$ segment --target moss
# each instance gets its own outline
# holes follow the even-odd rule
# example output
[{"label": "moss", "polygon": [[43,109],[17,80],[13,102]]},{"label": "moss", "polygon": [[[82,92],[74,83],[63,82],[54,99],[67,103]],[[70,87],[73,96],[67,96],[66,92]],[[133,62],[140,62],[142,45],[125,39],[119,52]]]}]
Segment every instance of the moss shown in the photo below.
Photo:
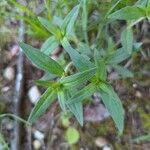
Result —
[{"label": "moss", "polygon": [[0,103],[0,114],[2,114],[5,108],[5,104],[1,102]]},{"label": "moss", "polygon": [[[139,108],[138,111],[140,115],[143,127],[147,133],[150,133],[150,113],[145,112],[142,108]],[[149,105],[149,107],[150,107],[150,106]]]}]

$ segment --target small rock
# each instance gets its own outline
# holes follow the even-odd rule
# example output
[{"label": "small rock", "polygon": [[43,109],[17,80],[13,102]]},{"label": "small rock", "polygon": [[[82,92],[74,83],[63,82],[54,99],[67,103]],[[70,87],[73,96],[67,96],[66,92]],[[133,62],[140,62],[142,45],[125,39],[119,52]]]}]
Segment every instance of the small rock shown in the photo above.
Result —
[{"label": "small rock", "polygon": [[9,124],[8,122],[6,126],[7,130],[12,130],[14,128],[14,124],[11,122],[9,122]]},{"label": "small rock", "polygon": [[108,78],[110,81],[118,79],[118,74],[115,72],[113,72],[109,74]]},{"label": "small rock", "polygon": [[8,92],[10,89],[10,87],[8,86],[4,86],[6,87],[3,87],[1,91],[4,92]]},{"label": "small rock", "polygon": [[102,150],[112,150],[112,147],[108,145],[104,146]]},{"label": "small rock", "polygon": [[30,88],[28,94],[29,98],[31,102],[31,103],[35,104],[37,102],[41,95],[37,87],[38,86],[34,86]]},{"label": "small rock", "polygon": [[131,105],[129,105],[129,112],[134,112],[136,110],[137,106],[138,105],[134,103]]},{"label": "small rock", "polygon": [[10,49],[11,55],[14,56],[16,55],[19,49],[18,45],[13,45]]},{"label": "small rock", "polygon": [[34,140],[33,143],[33,147],[35,150],[39,150],[41,147],[41,142],[38,140]]},{"label": "small rock", "polygon": [[0,142],[0,150],[2,150],[4,148],[2,144]]},{"label": "small rock", "polygon": [[108,143],[106,139],[102,137],[98,137],[97,139],[96,137],[95,143],[97,147],[101,147],[101,148],[107,145]]},{"label": "small rock", "polygon": [[135,88],[137,88],[137,84],[135,82],[132,86]]},{"label": "small rock", "polygon": [[53,134],[52,133],[51,140],[52,144],[53,143],[58,140],[58,136]]},{"label": "small rock", "polygon": [[39,140],[43,140],[44,138],[44,134],[41,132],[37,130],[34,132],[34,137]]},{"label": "small rock", "polygon": [[3,120],[2,118],[1,125],[1,127],[2,129],[11,130],[14,128],[14,122],[8,118],[6,116]]},{"label": "small rock", "polygon": [[68,150],[69,147],[68,143],[62,142],[64,143],[60,143],[60,149],[64,150]]},{"label": "small rock", "polygon": [[140,91],[136,91],[135,96],[138,98],[142,98],[142,95]]},{"label": "small rock", "polygon": [[87,106],[89,105],[86,106],[84,111],[85,121],[92,122],[99,122],[104,120],[110,116],[109,112],[107,111],[105,107],[101,104],[97,104],[95,105],[91,105]]},{"label": "small rock", "polygon": [[14,79],[15,75],[15,73],[14,68],[10,67],[7,67],[4,71],[4,75],[3,75],[5,79],[6,79],[10,81]]}]

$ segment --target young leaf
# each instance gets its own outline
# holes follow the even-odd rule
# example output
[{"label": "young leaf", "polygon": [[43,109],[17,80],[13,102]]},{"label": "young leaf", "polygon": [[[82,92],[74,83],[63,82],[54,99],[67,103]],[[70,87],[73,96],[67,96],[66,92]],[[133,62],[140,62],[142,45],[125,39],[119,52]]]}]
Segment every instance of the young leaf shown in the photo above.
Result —
[{"label": "young leaf", "polygon": [[98,61],[97,66],[97,70],[96,74],[97,72],[97,77],[102,80],[105,81],[107,77],[107,69],[104,61],[103,60],[99,60],[101,61]]},{"label": "young leaf", "polygon": [[55,81],[51,81],[41,80],[38,80],[34,81],[37,85],[42,86],[48,88],[49,87],[53,87],[54,83],[57,83]]},{"label": "young leaf", "polygon": [[79,42],[77,46],[79,47],[77,48],[81,54],[88,55],[92,55],[91,52],[92,54],[91,50],[88,45],[82,42]]},{"label": "young leaf", "polygon": [[122,76],[123,77],[128,77],[132,78],[134,76],[132,72],[128,70],[128,69],[118,65],[114,66],[114,67],[118,74]]},{"label": "young leaf", "polygon": [[113,89],[110,85],[104,84],[101,83],[99,86],[100,93],[104,104],[107,109],[108,110],[116,125],[120,132],[122,133],[124,128],[124,110],[121,102],[119,98]]},{"label": "young leaf", "polygon": [[[83,106],[81,102],[77,102],[79,103],[68,104],[67,106],[69,109],[74,115],[82,127],[83,125]],[[74,89],[71,89],[66,92],[67,100],[67,102],[69,98],[70,98],[74,91]]]},{"label": "young leaf", "polygon": [[83,83],[83,82],[87,81],[94,76],[96,69],[97,68],[93,68],[91,69],[77,73],[73,75],[66,77],[63,78],[59,81],[66,86],[68,85],[69,87],[69,85],[72,86],[76,86]]},{"label": "young leaf", "polygon": [[60,106],[63,111],[67,110],[66,109],[65,103],[66,99],[65,101],[65,95],[64,91],[58,91],[57,93],[58,97],[58,101]]},{"label": "young leaf", "polygon": [[106,58],[106,62],[108,65],[112,65],[120,63],[129,57],[131,56],[122,48],[119,49],[107,57]]},{"label": "young leaf", "polygon": [[54,95],[55,93],[51,87],[49,87],[40,98],[37,103],[34,107],[28,119],[28,122],[33,123],[43,114],[53,101],[54,99]]},{"label": "young leaf", "polygon": [[145,12],[141,7],[133,6],[128,6],[126,7],[125,7],[109,15],[108,18],[112,19],[125,20],[132,20],[136,19],[136,20],[142,17],[146,17],[146,13]]},{"label": "young leaf", "polygon": [[66,138],[69,144],[72,145],[77,143],[80,137],[80,135],[78,131],[79,130],[74,129],[76,128],[69,127],[66,132]]},{"label": "young leaf", "polygon": [[7,0],[10,2],[16,6],[14,7],[16,7],[22,11],[25,12],[31,16],[33,16],[35,15],[31,12],[33,11],[31,11],[25,6],[19,3],[15,0]]},{"label": "young leaf", "polygon": [[[10,150],[10,149],[8,145],[10,145],[5,141],[4,136],[2,135],[2,133],[0,133],[0,144],[1,144],[1,148],[2,150]],[[75,141],[76,138],[75,137],[72,137],[71,141]],[[78,136],[76,135],[77,133],[76,134],[74,133],[74,136]],[[74,130],[73,132],[75,132]],[[74,129],[75,130],[75,129]],[[77,131],[76,131],[77,132]],[[70,133],[71,133],[71,132]],[[78,134],[79,134],[79,133]],[[69,137],[69,136],[68,136]]]},{"label": "young leaf", "polygon": [[49,36],[49,35],[46,31],[42,29],[40,23],[36,17],[32,18],[25,16],[27,17],[25,17],[18,15],[11,15],[11,14],[8,16],[12,16],[18,19],[23,20],[29,24],[31,26],[29,26],[35,34],[36,32],[38,36],[39,34],[41,38],[41,35],[43,38],[44,36],[44,38]]},{"label": "young leaf", "polygon": [[54,35],[56,36],[54,37],[57,37],[59,39],[61,35],[61,33],[60,29],[51,23],[50,22],[50,21],[44,18],[40,17],[38,17],[38,18],[40,22],[48,31]]},{"label": "young leaf", "polygon": [[149,0],[138,0],[135,4],[135,6],[141,6],[146,7]]},{"label": "young leaf", "polygon": [[52,14],[52,10],[50,6],[51,6],[51,1],[49,0],[44,0],[45,7],[47,10],[47,15],[50,21],[51,19],[52,21],[52,16],[53,18]]},{"label": "young leaf", "polygon": [[64,48],[69,54],[72,60],[74,65],[76,66],[78,70],[82,71],[87,70],[94,67],[95,66],[91,63],[93,62],[91,62],[87,59],[81,55],[74,49],[73,49],[67,39],[67,38],[64,37],[62,41],[61,42],[61,43]]},{"label": "young leaf", "polygon": [[42,80],[52,80],[57,78],[57,75],[47,72],[45,72],[45,74],[39,79]]},{"label": "young leaf", "polygon": [[113,5],[112,6],[108,11],[106,14],[106,17],[115,9],[122,0],[119,0]]},{"label": "young leaf", "polygon": [[63,31],[66,36],[70,35],[70,32],[71,34],[74,30],[74,25],[79,12],[80,5],[76,5],[78,6],[75,6],[65,18],[61,26],[62,31]]},{"label": "young leaf", "polygon": [[47,55],[48,55],[54,50],[58,47],[59,43],[54,36],[52,36],[48,38],[43,44],[41,48],[41,51]]},{"label": "young leaf", "polygon": [[96,76],[100,79],[102,80],[106,80],[107,74],[106,66],[104,61],[100,55],[101,54],[97,51],[99,50],[95,50],[95,63],[97,68],[96,72]]},{"label": "young leaf", "polygon": [[94,84],[90,84],[88,85],[81,90],[80,90],[76,93],[65,103],[70,104],[81,102],[86,98],[90,96],[95,92],[96,92],[96,89]]},{"label": "young leaf", "polygon": [[81,102],[77,102],[79,103],[75,103],[67,105],[70,110],[74,115],[82,127],[83,125],[83,106]]},{"label": "young leaf", "polygon": [[84,39],[87,44],[90,43],[88,41],[87,28],[87,20],[88,16],[87,7],[87,1],[86,0],[82,0],[82,10],[83,8],[82,16],[82,20],[81,18],[82,22],[81,21],[82,25],[82,28],[84,36]]},{"label": "young leaf", "polygon": [[43,53],[38,50],[39,49],[33,48],[33,47],[22,42],[19,44],[25,54],[26,54],[30,61],[32,61],[33,64],[39,68],[45,71],[47,71],[54,74],[61,76],[64,72],[63,68],[55,61]]},{"label": "young leaf", "polygon": [[126,49],[127,53],[131,54],[132,53],[133,43],[133,32],[131,28],[127,28],[122,32],[121,37],[121,39],[122,45],[125,51]]}]

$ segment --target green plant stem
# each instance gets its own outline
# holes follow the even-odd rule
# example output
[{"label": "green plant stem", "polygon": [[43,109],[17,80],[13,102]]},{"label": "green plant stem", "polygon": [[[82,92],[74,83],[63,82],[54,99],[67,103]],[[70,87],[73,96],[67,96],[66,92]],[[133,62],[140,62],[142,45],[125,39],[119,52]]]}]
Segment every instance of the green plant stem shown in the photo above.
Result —
[{"label": "green plant stem", "polygon": [[83,7],[82,20],[82,26],[84,37],[84,39],[87,44],[88,46],[89,44],[88,38],[87,25],[87,21],[88,17],[87,12],[87,1],[85,0],[83,0]]},{"label": "green plant stem", "polygon": [[150,141],[150,134],[146,135],[144,135],[139,137],[132,140],[132,142],[138,143],[146,141]]},{"label": "green plant stem", "polygon": [[111,7],[105,15],[101,22],[100,23],[98,27],[99,30],[98,31],[96,39],[96,43],[101,43],[99,40],[101,39],[102,31],[105,25],[106,27],[107,23],[107,18],[108,16],[116,7],[122,0],[118,0],[116,4]]},{"label": "green plant stem", "polygon": [[29,122],[13,114],[11,114],[7,113],[9,114],[4,114],[0,115],[0,120],[5,117],[11,117],[27,125],[31,125]]}]

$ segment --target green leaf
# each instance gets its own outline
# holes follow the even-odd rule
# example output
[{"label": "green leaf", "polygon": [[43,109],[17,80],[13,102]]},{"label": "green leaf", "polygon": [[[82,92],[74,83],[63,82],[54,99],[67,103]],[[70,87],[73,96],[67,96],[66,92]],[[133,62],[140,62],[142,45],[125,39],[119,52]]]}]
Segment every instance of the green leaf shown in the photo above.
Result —
[{"label": "green leaf", "polygon": [[95,91],[96,93],[96,90],[95,85],[91,83],[92,84],[90,84],[86,86],[82,89],[80,90],[76,93],[65,103],[70,104],[81,102],[86,98],[92,95],[92,93],[93,95]]},{"label": "green leaf", "polygon": [[136,19],[136,20],[142,17],[145,17],[146,15],[145,11],[141,8],[136,6],[128,6],[126,7],[125,7],[109,15],[108,18],[112,19],[125,20],[132,20]]},{"label": "green leaf", "polygon": [[100,93],[104,104],[107,109],[109,112],[116,125],[116,126],[119,130],[121,134],[122,133],[124,128],[124,110],[121,102],[118,96],[115,92],[111,86],[106,84],[100,83],[99,86]]},{"label": "green leaf", "polygon": [[41,51],[47,55],[48,55],[52,52],[58,47],[59,43],[54,36],[50,37],[43,43],[43,44],[41,48]]},{"label": "green leaf", "polygon": [[65,111],[64,113],[61,114],[61,118],[59,119],[61,119],[61,123],[63,127],[68,128],[69,127],[71,122],[70,122],[69,118],[70,120],[70,114],[67,115]]},{"label": "green leaf", "polygon": [[126,51],[122,48],[121,48],[117,50],[111,54],[106,58],[106,62],[108,65],[112,65],[120,63],[129,57],[130,57],[130,54],[126,53],[128,52]]},{"label": "green leaf", "polygon": [[74,25],[78,15],[79,11],[80,5],[76,5],[78,6],[75,6],[65,18],[61,26],[61,29],[67,37],[68,36],[73,32],[74,32]]},{"label": "green leaf", "polygon": [[46,31],[42,29],[40,23],[37,19],[36,17],[32,18],[20,16],[19,15],[15,15],[9,14],[11,15],[7,14],[9,15],[7,16],[12,16],[16,18],[24,21],[30,25],[29,27],[31,28],[35,35],[35,33],[36,33],[45,38],[46,37],[50,36],[49,35]]},{"label": "green leaf", "polygon": [[122,32],[121,37],[121,39],[122,45],[125,51],[126,49],[127,53],[131,54],[132,53],[133,45],[133,32],[131,28],[127,28]]},{"label": "green leaf", "polygon": [[67,105],[67,106],[74,115],[82,127],[83,125],[83,106],[81,102],[77,102],[79,103],[75,103]]},{"label": "green leaf", "polygon": [[[0,133],[0,145],[1,145],[1,148],[2,150],[10,150],[9,146],[8,146],[9,144],[5,141],[4,136]],[[72,134],[74,135],[74,138],[71,139],[75,139],[75,133]],[[73,141],[73,140],[72,140]],[[74,140],[75,141],[75,140]]]},{"label": "green leaf", "polygon": [[118,65],[116,66],[114,66],[114,67],[118,74],[122,76],[123,77],[128,77],[132,78],[134,76],[132,72],[128,70],[128,69]]},{"label": "green leaf", "polygon": [[88,16],[87,5],[87,1],[86,0],[82,0],[82,10],[83,8],[82,16],[81,20],[83,33],[84,35],[84,39],[87,44],[89,44],[88,39],[87,31],[88,33],[87,28],[87,20]]},{"label": "green leaf", "polygon": [[77,48],[81,54],[87,55],[91,55],[92,51],[91,53],[91,50],[87,44],[80,42],[79,42],[77,46],[79,47]]},{"label": "green leaf", "polygon": [[43,53],[38,50],[39,49],[33,48],[33,47],[22,42],[19,44],[23,51],[32,63],[39,68],[45,71],[47,71],[54,74],[61,76],[64,72],[63,68],[55,61]]},{"label": "green leaf", "polygon": [[52,80],[57,78],[57,75],[52,74],[48,72],[44,72],[46,73],[39,79],[42,80]]},{"label": "green leaf", "polygon": [[94,76],[96,69],[97,68],[93,68],[91,69],[77,73],[73,75],[65,77],[60,80],[60,83],[64,84],[66,86],[70,86],[68,87],[72,86],[76,86],[83,83],[83,82],[87,81]]},{"label": "green leaf", "polygon": [[[81,102],[77,102],[79,103],[68,104],[67,106],[69,109],[74,115],[82,127],[83,125],[83,106]],[[76,89],[72,88],[66,91],[67,102],[68,100],[73,94],[74,91],[75,93]]]},{"label": "green leaf", "polygon": [[138,0],[135,4],[135,6],[141,6],[146,7],[149,0]]},{"label": "green leaf", "polygon": [[101,62],[100,60],[97,64],[97,70],[96,74],[97,72],[97,77],[102,80],[105,81],[107,77],[107,71],[105,63],[102,59]]},{"label": "green leaf", "polygon": [[31,16],[33,16],[35,15],[31,12],[33,11],[31,11],[25,6],[19,3],[15,0],[7,0],[10,2],[16,6],[14,7],[16,7],[22,11],[25,12]]},{"label": "green leaf", "polygon": [[82,71],[87,70],[94,67],[95,66],[91,63],[93,62],[91,62],[87,59],[78,53],[77,50],[73,49],[67,39],[67,38],[64,37],[62,41],[61,42],[61,43],[63,47],[68,53],[70,55],[71,59],[72,60],[74,65],[75,65],[78,70]]},{"label": "green leaf", "polygon": [[62,91],[58,91],[57,93],[58,97],[58,101],[60,106],[63,111],[66,111],[65,100],[66,102],[65,97],[64,91],[60,90]]},{"label": "green leaf", "polygon": [[146,15],[149,22],[150,20],[150,1],[149,1],[146,8]]},{"label": "green leaf", "polygon": [[135,143],[139,144],[143,142],[147,142],[145,141],[149,142],[150,140],[150,134],[145,134],[147,135],[141,135],[133,139],[132,140],[133,143]]},{"label": "green leaf", "polygon": [[53,101],[54,99],[54,95],[55,93],[51,87],[49,87],[40,98],[37,103],[34,107],[28,119],[28,122],[33,123],[43,114]]},{"label": "green leaf", "polygon": [[34,81],[37,85],[42,86],[48,88],[49,87],[53,87],[53,84],[57,82],[53,81],[49,81],[43,80],[36,80]]},{"label": "green leaf", "polygon": [[141,47],[143,43],[141,42],[134,42],[133,45],[134,48],[133,51],[137,52],[137,50],[138,52]]},{"label": "green leaf", "polygon": [[38,18],[40,22],[48,31],[54,35],[56,35],[54,36],[58,38],[56,39],[60,39],[61,37],[61,32],[59,28],[54,25],[48,20],[44,18],[40,17],[38,17]]},{"label": "green leaf", "polygon": [[97,49],[95,51],[95,63],[97,68],[96,73],[97,78],[101,80],[105,81],[107,77],[107,72],[105,63]]},{"label": "green leaf", "polygon": [[115,4],[113,4],[111,8],[110,8],[106,14],[106,17],[115,9],[122,0],[118,0]]},{"label": "green leaf", "polygon": [[52,15],[52,10],[50,6],[51,6],[51,0],[44,0],[45,7],[47,10],[47,15],[50,21],[51,19],[52,21],[53,16]]},{"label": "green leaf", "polygon": [[69,127],[66,132],[66,138],[67,142],[71,145],[76,144],[79,140],[80,136],[78,130],[74,129],[76,128]]},{"label": "green leaf", "polygon": [[150,0],[147,0],[147,8],[150,9]]}]

